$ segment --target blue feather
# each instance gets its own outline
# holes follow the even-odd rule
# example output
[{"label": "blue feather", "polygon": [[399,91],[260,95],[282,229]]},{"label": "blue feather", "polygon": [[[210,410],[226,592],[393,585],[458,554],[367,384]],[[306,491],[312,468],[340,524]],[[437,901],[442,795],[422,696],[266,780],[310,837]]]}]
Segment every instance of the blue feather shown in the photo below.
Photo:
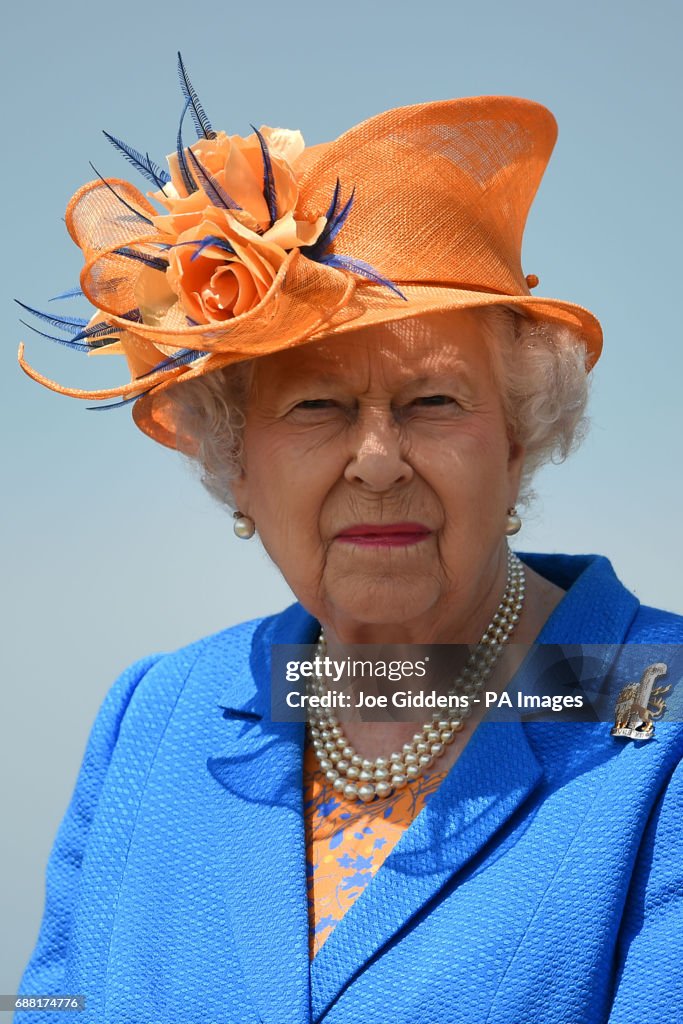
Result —
[{"label": "blue feather", "polygon": [[76,288],[69,290],[52,297],[47,301],[54,301],[61,300],[78,297],[83,297],[84,294],[81,288]]},{"label": "blue feather", "polygon": [[[103,320],[88,327],[89,321],[81,318],[71,317],[56,317],[33,308],[19,301],[15,300],[22,308],[41,319],[72,335],[72,341],[77,342],[92,338],[98,338],[121,333],[119,328]],[[142,322],[140,311],[136,309],[121,314],[122,318],[135,322]]]},{"label": "blue feather", "polygon": [[38,335],[52,341],[60,344],[75,351],[84,352],[88,352],[92,346],[85,343],[80,343],[71,339],[61,338],[57,336],[53,336],[39,330],[24,320],[20,319],[19,322]]},{"label": "blue feather", "polygon": [[182,129],[184,118],[191,100],[188,97],[182,112],[177,137],[177,155],[180,173],[188,196],[199,189],[190,173],[185,156],[182,135]]},{"label": "blue feather", "polygon": [[337,178],[332,200],[326,214],[327,224],[314,244],[301,248],[302,253],[314,261],[319,261],[334,239],[342,229],[349,215],[355,194],[355,186],[343,209],[338,209],[340,198],[340,182]]},{"label": "blue feather", "polygon": [[189,349],[184,349],[175,356],[166,359],[157,364],[148,371],[140,376],[138,379],[142,379],[162,369],[171,369],[184,364],[190,363],[209,354],[205,351]]},{"label": "blue feather", "polygon": [[223,251],[229,255],[235,254],[235,250],[228,242],[224,242],[222,239],[209,237],[201,241],[197,250],[190,258],[190,263],[196,260],[206,248],[213,246]]},{"label": "blue feather", "polygon": [[[122,329],[105,321],[101,321],[85,329],[73,337],[74,342],[90,338],[99,338],[112,335],[119,335]],[[138,323],[142,323],[142,317],[139,309],[135,309],[119,315],[121,318]]]},{"label": "blue feather", "polygon": [[139,308],[135,308],[124,313],[119,314],[120,318],[128,320],[132,322],[138,323],[142,323],[143,321],[142,315]]},{"label": "blue feather", "polygon": [[340,211],[335,213],[331,220],[327,224],[321,236],[327,248],[340,232],[346,222],[352,206],[355,194],[355,185],[350,196],[346,203]]},{"label": "blue feather", "polygon": [[195,124],[198,138],[203,138],[212,139],[216,138],[216,133],[213,129],[209,120],[204,111],[200,101],[193,87],[188,75],[180,53],[178,51],[178,73],[183,94],[191,108],[193,120]]},{"label": "blue feather", "polygon": [[[73,336],[73,341],[77,342],[88,339],[99,339],[116,335],[117,337],[121,333],[120,328],[103,322],[99,322],[91,327],[84,330],[78,334]],[[97,340],[93,340],[91,347],[100,347]]]},{"label": "blue feather", "polygon": [[106,131],[102,131],[104,135],[117,150],[121,152],[128,162],[134,167],[149,181],[163,192],[163,186],[171,180],[168,173],[150,159],[149,154],[143,154]]},{"label": "blue feather", "polygon": [[367,263],[361,260],[339,254],[328,254],[318,259],[320,263],[340,269],[347,270],[369,279],[394,291],[398,296],[408,302],[407,298],[394,283],[382,275],[377,270]]},{"label": "blue feather", "polygon": [[213,204],[213,205],[227,209],[241,210],[242,209],[229,195],[218,182],[201,164],[192,149],[188,147],[187,151],[198,174],[201,185],[203,189]]},{"label": "blue feather", "polygon": [[162,257],[156,257],[149,254],[137,251],[129,247],[123,247],[118,249],[114,250],[116,254],[138,261],[153,269],[165,272],[168,267],[168,260]]},{"label": "blue feather", "polygon": [[355,185],[348,200],[344,206],[333,218],[331,223],[326,224],[328,245],[331,243],[343,227],[347,219],[351,209],[355,195]]},{"label": "blue feather", "polygon": [[128,398],[104,405],[86,407],[87,411],[106,411],[110,409],[119,408],[134,402],[139,398],[149,393],[154,388],[150,387],[144,391]]},{"label": "blue feather", "polygon": [[264,169],[263,192],[269,211],[271,227],[277,219],[277,200],[272,163],[267,143],[261,132],[252,125],[251,126],[258,139],[262,154]]},{"label": "blue feather", "polygon": [[153,222],[149,218],[138,211],[119,195],[94,166],[91,161],[90,164],[91,167],[97,176],[102,182],[122,204],[138,218],[142,220],[149,225],[153,227]]},{"label": "blue feather", "polygon": [[191,261],[195,260],[206,247],[214,246],[222,250],[229,254],[235,254],[234,248],[225,240],[217,236],[206,236],[202,239],[188,241],[181,243],[176,243],[174,247],[179,247],[183,246],[194,245],[198,247],[197,251],[191,256]]},{"label": "blue feather", "polygon": [[[207,352],[185,349],[177,356],[166,359],[136,379],[140,380],[161,369],[170,369],[176,366],[191,362],[208,354]],[[104,411],[115,408],[119,408],[136,401],[136,400],[152,391],[156,385],[152,386],[134,396],[104,405],[87,407],[88,411]]]},{"label": "blue feather", "polygon": [[27,305],[16,299],[14,301],[22,308],[33,315],[51,324],[72,334],[78,334],[81,329],[87,326],[89,320],[76,317],[57,317],[41,311]]},{"label": "blue feather", "polygon": [[325,216],[328,222],[332,220],[337,213],[341,190],[341,183],[339,177],[337,177],[331,201]]}]

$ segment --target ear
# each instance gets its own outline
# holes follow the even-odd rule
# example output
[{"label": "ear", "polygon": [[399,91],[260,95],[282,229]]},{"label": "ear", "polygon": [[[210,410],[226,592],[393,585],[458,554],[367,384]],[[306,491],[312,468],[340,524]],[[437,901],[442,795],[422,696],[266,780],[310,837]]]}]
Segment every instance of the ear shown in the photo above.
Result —
[{"label": "ear", "polygon": [[508,470],[508,496],[509,506],[512,507],[516,504],[526,453],[526,449],[520,443],[510,440],[509,445]]},{"label": "ear", "polygon": [[243,469],[240,476],[231,482],[231,490],[236,504],[236,508],[245,515],[250,515],[249,489],[246,472]]}]

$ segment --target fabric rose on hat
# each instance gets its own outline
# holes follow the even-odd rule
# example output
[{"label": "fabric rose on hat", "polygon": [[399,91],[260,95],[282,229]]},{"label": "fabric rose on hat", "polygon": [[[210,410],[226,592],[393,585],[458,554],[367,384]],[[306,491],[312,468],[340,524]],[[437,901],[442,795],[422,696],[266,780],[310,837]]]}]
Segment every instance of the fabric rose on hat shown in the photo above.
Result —
[{"label": "fabric rose on hat", "polygon": [[220,228],[206,219],[182,233],[169,256],[169,268],[166,276],[167,282],[180,300],[187,315],[196,323],[207,323],[240,315],[254,307],[268,291],[286,255],[282,247],[267,242],[257,234],[236,223]]},{"label": "fabric rose on hat", "polygon": [[169,212],[152,218],[155,228],[169,240],[168,284],[178,298],[187,316],[196,324],[220,321],[246,313],[264,298],[289,250],[315,244],[327,222],[325,217],[306,218],[297,209],[299,196],[297,180],[292,165],[305,148],[301,132],[265,127],[245,138],[220,132],[211,138],[201,139],[183,152],[184,164],[176,153],[168,157],[171,180],[151,196]]}]

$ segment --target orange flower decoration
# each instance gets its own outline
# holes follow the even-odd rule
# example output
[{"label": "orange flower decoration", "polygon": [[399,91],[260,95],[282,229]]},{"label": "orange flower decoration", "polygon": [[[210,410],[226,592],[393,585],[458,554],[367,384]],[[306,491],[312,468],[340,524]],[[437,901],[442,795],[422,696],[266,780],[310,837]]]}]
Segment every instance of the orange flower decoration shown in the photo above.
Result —
[{"label": "orange flower decoration", "polygon": [[[316,243],[327,223],[326,217],[307,218],[297,211],[299,192],[293,164],[305,149],[302,133],[264,126],[246,138],[219,133],[199,141],[188,149],[184,165],[176,153],[168,158],[172,180],[152,195],[169,213],[151,218],[156,229],[173,240],[167,275],[168,283],[192,321],[197,324],[223,320],[246,313],[265,297],[289,251]],[[190,192],[188,171],[203,186]]]}]

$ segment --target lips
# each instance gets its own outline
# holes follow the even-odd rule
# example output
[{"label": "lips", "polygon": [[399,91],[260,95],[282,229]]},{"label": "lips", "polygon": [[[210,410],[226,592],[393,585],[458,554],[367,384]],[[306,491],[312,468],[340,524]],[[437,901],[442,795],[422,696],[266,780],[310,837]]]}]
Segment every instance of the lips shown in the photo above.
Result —
[{"label": "lips", "polygon": [[361,546],[390,547],[410,546],[418,543],[430,536],[432,531],[423,524],[414,522],[404,522],[387,524],[357,524],[341,531],[337,534],[335,539],[343,543],[354,544]]}]

